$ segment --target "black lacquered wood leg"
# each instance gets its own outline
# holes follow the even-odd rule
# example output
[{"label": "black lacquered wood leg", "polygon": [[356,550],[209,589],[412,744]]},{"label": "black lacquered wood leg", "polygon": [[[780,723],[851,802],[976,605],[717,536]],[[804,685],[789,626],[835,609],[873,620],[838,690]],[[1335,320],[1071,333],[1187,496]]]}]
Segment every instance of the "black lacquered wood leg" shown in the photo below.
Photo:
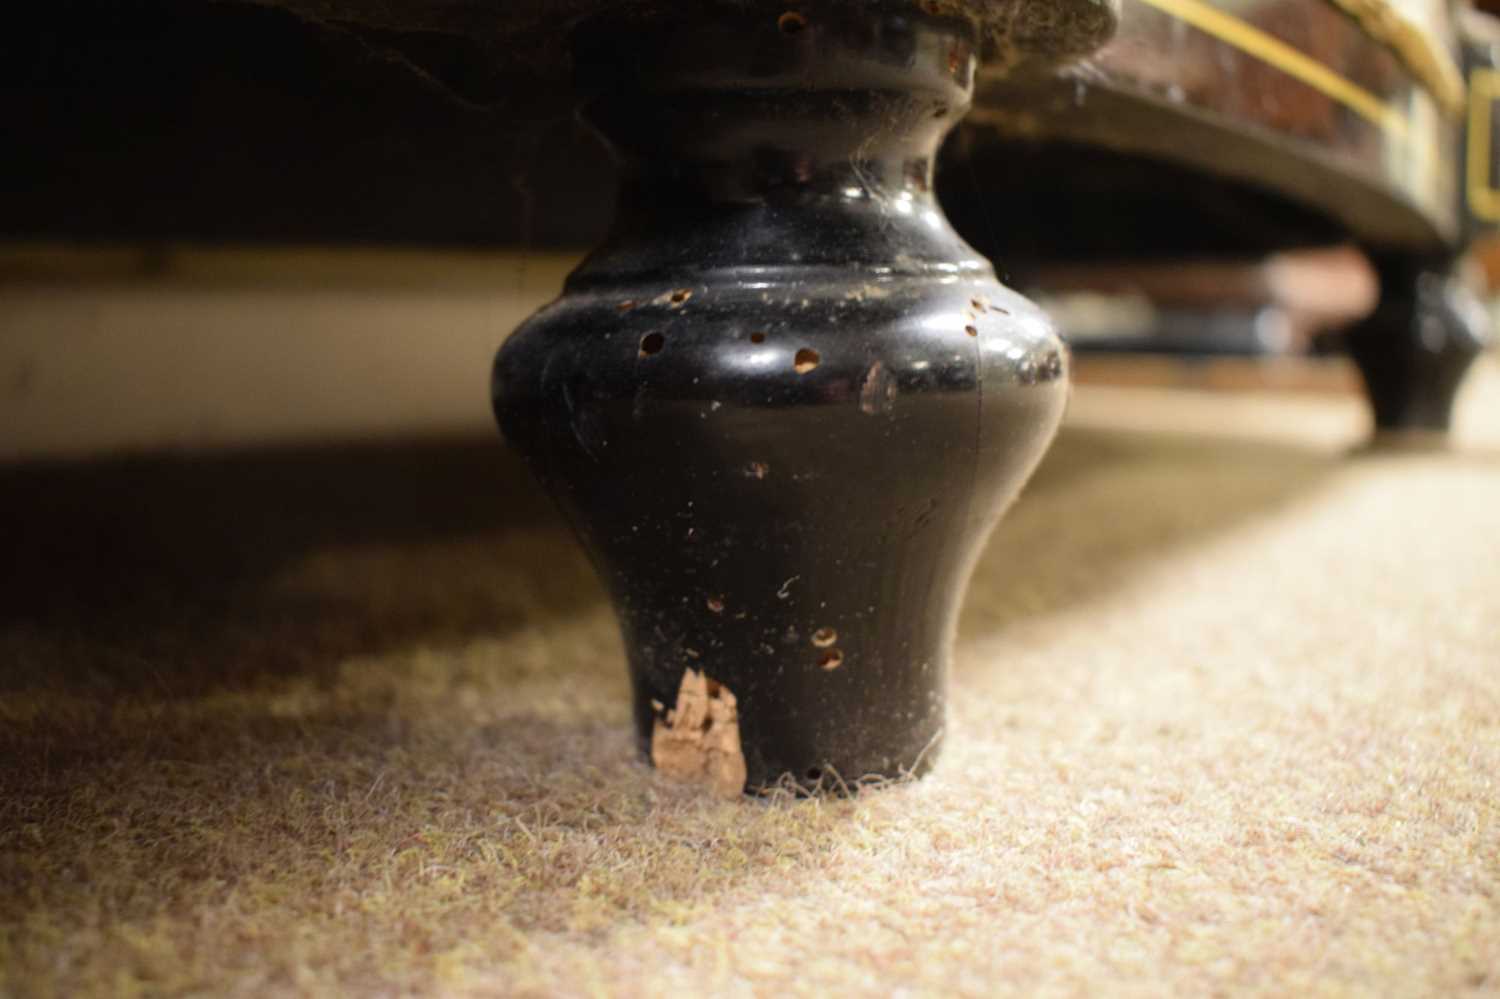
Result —
[{"label": "black lacquered wood leg", "polygon": [[[706,4],[671,17],[595,22],[579,31],[579,60],[591,93],[585,112],[614,147],[623,181],[613,234],[568,280],[564,295],[517,330],[495,362],[495,408],[502,429],[567,513],[611,594],[627,644],[641,747],[685,716],[677,695],[688,692],[693,726],[737,722],[745,788],[755,791],[785,778],[822,787],[923,772],[933,761],[945,724],[944,689],[955,620],[970,570],[990,529],[1039,460],[1055,430],[1067,395],[1067,354],[1049,322],[1031,303],[997,283],[992,269],[951,230],[931,191],[933,157],[944,134],[968,107],[975,58],[973,26],[909,3],[800,2],[794,10],[757,3]],[[702,707],[705,695],[720,708],[716,723]]]},{"label": "black lacquered wood leg", "polygon": [[1489,338],[1489,322],[1482,304],[1473,293],[1451,276],[1452,261],[1431,261],[1406,257],[1375,258],[1381,286],[1381,299],[1376,311],[1348,334],[1348,345],[1365,383],[1379,435],[1440,437],[1450,429],[1454,401],[1463,379]]}]

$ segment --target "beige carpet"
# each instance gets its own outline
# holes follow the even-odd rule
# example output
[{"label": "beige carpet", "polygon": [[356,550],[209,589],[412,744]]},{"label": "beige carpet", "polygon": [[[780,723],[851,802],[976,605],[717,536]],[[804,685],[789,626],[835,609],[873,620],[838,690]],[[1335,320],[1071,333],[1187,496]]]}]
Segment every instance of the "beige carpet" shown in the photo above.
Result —
[{"label": "beige carpet", "polygon": [[0,993],[22,996],[114,994],[603,994],[1446,995],[1500,992],[1500,432],[1500,381],[1492,367],[1466,397],[1463,448],[1448,454],[1350,454],[1362,428],[1355,401],[1085,389],[1069,427],[978,568],[957,651],[952,736],[932,778],[847,800],[722,801],[668,783],[636,759],[627,725],[625,673],[609,614],[578,553],[514,464],[492,440],[1,470],[0,743]]}]

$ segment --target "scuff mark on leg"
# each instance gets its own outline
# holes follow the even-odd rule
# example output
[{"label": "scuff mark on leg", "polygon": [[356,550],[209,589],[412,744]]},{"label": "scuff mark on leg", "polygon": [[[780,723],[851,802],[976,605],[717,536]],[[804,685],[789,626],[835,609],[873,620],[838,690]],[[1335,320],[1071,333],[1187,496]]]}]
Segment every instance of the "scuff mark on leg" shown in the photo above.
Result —
[{"label": "scuff mark on leg", "polygon": [[897,384],[895,379],[880,361],[876,361],[867,372],[862,383],[859,397],[861,410],[868,415],[873,415],[891,410],[897,393]]}]

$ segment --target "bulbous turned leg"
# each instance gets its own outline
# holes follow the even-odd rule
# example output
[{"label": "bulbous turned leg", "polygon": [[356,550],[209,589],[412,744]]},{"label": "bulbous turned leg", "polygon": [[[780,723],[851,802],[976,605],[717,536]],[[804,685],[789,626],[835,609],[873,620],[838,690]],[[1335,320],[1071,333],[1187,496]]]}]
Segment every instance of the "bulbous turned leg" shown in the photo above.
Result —
[{"label": "bulbous turned leg", "polygon": [[1450,427],[1454,400],[1465,375],[1490,338],[1487,312],[1474,294],[1451,276],[1452,261],[1433,262],[1405,257],[1376,258],[1381,298],[1375,312],[1349,332],[1349,350],[1362,375],[1374,414],[1378,440],[1442,440]]},{"label": "bulbous turned leg", "polygon": [[1040,310],[996,282],[992,269],[951,230],[931,191],[932,160],[944,134],[968,106],[974,63],[974,27],[916,4],[818,1],[788,9],[756,3],[701,4],[671,17],[592,22],[576,40],[591,95],[585,113],[613,145],[624,181],[613,234],[569,279],[562,297],[523,325],[501,348],[492,382],[498,422],[569,517],[613,599],[628,650],[640,744],[664,768],[700,771],[737,792],[791,779],[815,787],[924,772],[944,730],[944,689],[954,625],[967,579],[989,530],[1038,462],[1057,426],[1067,393],[1067,351]]}]

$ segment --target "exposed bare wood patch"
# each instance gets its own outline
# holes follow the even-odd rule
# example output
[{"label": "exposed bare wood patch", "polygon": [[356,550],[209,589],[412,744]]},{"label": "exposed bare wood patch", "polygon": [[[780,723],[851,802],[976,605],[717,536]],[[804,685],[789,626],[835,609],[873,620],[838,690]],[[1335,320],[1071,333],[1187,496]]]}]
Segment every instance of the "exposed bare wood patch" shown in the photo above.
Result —
[{"label": "exposed bare wood patch", "polygon": [[680,684],[675,708],[656,720],[651,743],[652,762],[662,773],[679,780],[707,785],[711,791],[725,797],[737,797],[743,792],[747,774],[740,740],[736,699],[730,690],[697,670],[687,669]]}]

